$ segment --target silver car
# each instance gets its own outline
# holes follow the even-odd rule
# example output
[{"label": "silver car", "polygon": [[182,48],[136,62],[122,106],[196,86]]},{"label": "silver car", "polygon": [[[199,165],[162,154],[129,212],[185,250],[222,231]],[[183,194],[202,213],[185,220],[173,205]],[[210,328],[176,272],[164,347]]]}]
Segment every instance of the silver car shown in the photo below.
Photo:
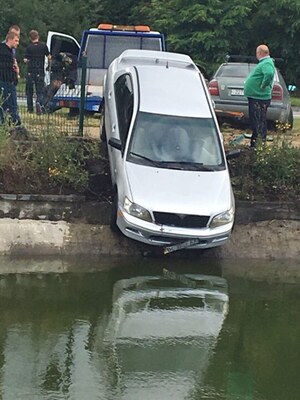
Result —
[{"label": "silver car", "polygon": [[113,230],[119,229],[125,235],[133,239],[156,246],[206,248],[222,245],[228,240],[233,227],[235,210],[233,194],[220,131],[204,78],[190,57],[181,54],[140,50],[127,50],[110,64],[105,81],[104,100],[105,130],[108,146],[108,152],[114,196],[111,218],[111,226]]},{"label": "silver car", "polygon": [[[244,83],[250,72],[256,67],[256,63],[236,62],[226,62],[220,66],[209,83],[209,91],[215,104],[215,110],[220,122],[236,120],[237,119],[247,122],[249,117],[248,108],[248,101],[244,94]],[[291,129],[293,125],[293,114],[289,92],[281,73],[276,69],[274,78],[274,82],[272,94],[272,100],[267,112],[267,119],[269,128],[274,128],[278,123],[283,124],[289,124]]]}]

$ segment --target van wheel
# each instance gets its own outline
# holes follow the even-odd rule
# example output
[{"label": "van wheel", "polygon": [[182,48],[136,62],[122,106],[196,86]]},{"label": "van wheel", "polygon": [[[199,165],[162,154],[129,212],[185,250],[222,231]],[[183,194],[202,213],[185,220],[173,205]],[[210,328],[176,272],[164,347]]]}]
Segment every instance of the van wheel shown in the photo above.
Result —
[{"label": "van wheel", "polygon": [[118,195],[116,191],[113,196],[113,198],[111,206],[110,223],[110,227],[112,231],[113,232],[118,233],[120,232],[118,227],[117,225],[117,221],[118,203]]},{"label": "van wheel", "polygon": [[106,142],[106,136],[105,121],[105,117],[104,106],[105,105],[101,106],[100,115],[100,139],[104,142]]}]

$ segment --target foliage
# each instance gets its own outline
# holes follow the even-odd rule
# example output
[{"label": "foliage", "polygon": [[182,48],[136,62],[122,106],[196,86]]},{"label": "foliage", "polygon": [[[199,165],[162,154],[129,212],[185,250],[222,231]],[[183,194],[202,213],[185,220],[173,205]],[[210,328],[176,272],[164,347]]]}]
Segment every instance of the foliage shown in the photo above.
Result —
[{"label": "foliage", "polygon": [[77,0],[54,0],[50,2],[45,0],[33,0],[29,3],[25,0],[15,0],[13,6],[3,0],[0,0],[1,11],[0,22],[0,32],[4,40],[8,27],[13,24],[18,24],[21,28],[21,41],[18,56],[19,63],[22,64],[24,49],[28,42],[28,32],[32,29],[37,29],[40,33],[42,40],[46,40],[47,31],[51,30],[69,34],[80,40],[82,31],[90,27],[95,27],[101,22],[107,22],[123,24],[148,24],[155,30],[161,31],[167,35],[168,50],[181,52],[189,54],[196,62],[205,66],[210,76],[214,71],[216,67],[228,53],[254,55],[256,46],[261,43],[265,43],[270,46],[272,57],[281,57],[285,60],[280,67],[286,80],[290,84],[300,85],[300,65],[295,54],[299,54],[300,44],[298,39],[300,32],[300,0],[267,0],[263,2],[256,0],[202,0],[167,0],[163,2],[158,0],[142,0],[138,2],[131,0],[88,0],[84,2]]},{"label": "foliage", "polygon": [[229,163],[234,191],[237,198],[245,200],[288,201],[299,201],[300,197],[300,149],[293,146],[286,138],[284,134],[279,133],[276,139],[271,145],[260,142],[255,149],[244,149],[242,156],[238,159]]},{"label": "foliage", "polygon": [[[61,136],[54,133],[44,132],[37,138],[32,138],[28,140],[12,140],[11,133],[15,134],[17,130],[6,125],[0,125],[0,183],[2,192],[11,193],[28,193],[59,194],[84,193],[88,191],[91,177],[87,167],[89,160],[102,160],[98,143],[94,141],[86,141],[81,138]],[[17,139],[22,139],[22,135]]]}]

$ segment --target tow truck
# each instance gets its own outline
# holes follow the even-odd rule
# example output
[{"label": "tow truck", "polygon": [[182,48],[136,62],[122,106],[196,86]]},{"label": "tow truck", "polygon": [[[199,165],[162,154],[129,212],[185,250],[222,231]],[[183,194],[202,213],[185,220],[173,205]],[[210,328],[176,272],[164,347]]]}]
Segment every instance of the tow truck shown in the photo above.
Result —
[{"label": "tow truck", "polygon": [[[71,53],[77,57],[78,62],[77,79],[75,87],[69,88],[66,84],[62,84],[58,91],[50,102],[51,108],[54,110],[64,107],[79,111],[80,106],[80,101],[82,93],[81,88],[83,73],[86,75],[85,84],[85,99],[84,110],[92,112],[100,112],[103,95],[103,83],[105,74],[111,62],[125,50],[130,49],[143,49],[161,51],[165,51],[166,47],[164,35],[159,32],[151,30],[149,26],[145,25],[127,26],[129,25],[117,25],[102,23],[96,28],[92,28],[82,32],[81,44],[72,36],[62,33],[52,31],[48,32],[47,44],[51,54],[54,55],[63,52]],[[83,69],[83,61],[86,61],[86,70]],[[50,77],[49,72],[46,75],[49,84]]]}]

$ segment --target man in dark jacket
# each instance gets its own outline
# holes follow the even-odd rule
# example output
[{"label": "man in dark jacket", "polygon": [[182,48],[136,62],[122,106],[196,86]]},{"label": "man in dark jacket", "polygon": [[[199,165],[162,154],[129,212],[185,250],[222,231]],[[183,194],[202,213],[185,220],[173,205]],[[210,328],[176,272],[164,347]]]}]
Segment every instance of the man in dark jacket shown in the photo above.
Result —
[{"label": "man in dark jacket", "polygon": [[13,49],[16,49],[19,43],[19,35],[14,32],[9,32],[6,37],[6,43],[0,43],[0,123],[4,123],[5,116],[4,112],[9,112],[12,121],[14,125],[21,125],[21,121],[18,110],[16,87],[18,80],[19,72],[19,68],[15,58],[14,57]]},{"label": "man in dark jacket", "polygon": [[32,30],[29,32],[29,36],[31,43],[27,47],[25,51],[25,56],[24,61],[27,65],[26,85],[27,107],[28,112],[33,112],[33,101],[34,87],[36,92],[36,102],[41,104],[44,88],[44,81],[45,75],[44,71],[45,63],[45,56],[50,60],[51,56],[47,45],[39,40],[39,35],[36,30]]}]

